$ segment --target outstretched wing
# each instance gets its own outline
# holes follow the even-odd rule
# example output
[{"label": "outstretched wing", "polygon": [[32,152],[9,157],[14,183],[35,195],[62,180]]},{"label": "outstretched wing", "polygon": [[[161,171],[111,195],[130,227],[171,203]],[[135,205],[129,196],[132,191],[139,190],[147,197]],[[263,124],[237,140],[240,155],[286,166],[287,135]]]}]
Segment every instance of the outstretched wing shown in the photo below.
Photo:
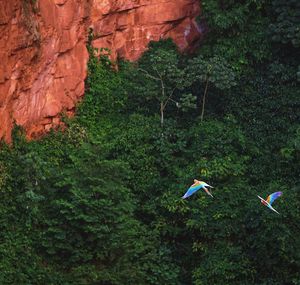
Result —
[{"label": "outstretched wing", "polygon": [[197,191],[202,188],[202,185],[198,184],[199,185],[192,185],[187,191],[182,198],[184,199],[192,195]]},{"label": "outstretched wing", "polygon": [[282,195],[282,192],[277,192],[270,194],[267,198],[266,200],[271,206],[272,204],[276,199]]},{"label": "outstretched wing", "polygon": [[215,188],[205,182],[204,181],[200,181],[200,184],[206,187]]},{"label": "outstretched wing", "polygon": [[210,193],[210,191],[205,187],[203,187],[203,188],[208,195],[212,197],[214,196]]},{"label": "outstretched wing", "polygon": [[278,214],[280,213],[274,209],[269,203],[267,206],[267,207]]}]

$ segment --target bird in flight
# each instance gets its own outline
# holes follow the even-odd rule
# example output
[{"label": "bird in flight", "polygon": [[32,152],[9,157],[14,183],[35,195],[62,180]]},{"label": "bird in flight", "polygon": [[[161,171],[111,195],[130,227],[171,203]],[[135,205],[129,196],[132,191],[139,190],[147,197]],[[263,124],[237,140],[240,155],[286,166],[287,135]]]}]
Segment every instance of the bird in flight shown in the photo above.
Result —
[{"label": "bird in flight", "polygon": [[212,197],[214,197],[213,196],[206,187],[214,188],[205,182],[194,179],[194,184],[189,187],[189,188],[182,198],[185,199],[190,196],[192,195],[200,189],[202,188],[206,193]]},{"label": "bird in flight", "polygon": [[273,211],[279,214],[272,206],[272,204],[276,199],[282,195],[282,192],[277,192],[270,194],[267,198],[266,200],[265,200],[259,196],[257,195],[258,197],[261,201],[261,203],[269,208]]}]

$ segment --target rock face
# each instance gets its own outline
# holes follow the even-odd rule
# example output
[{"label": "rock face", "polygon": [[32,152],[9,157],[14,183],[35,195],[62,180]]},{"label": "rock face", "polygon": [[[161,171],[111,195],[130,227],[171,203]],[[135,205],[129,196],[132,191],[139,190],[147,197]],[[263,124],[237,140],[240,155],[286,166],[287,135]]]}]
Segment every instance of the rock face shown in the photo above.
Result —
[{"label": "rock face", "polygon": [[103,1],[94,1],[91,18],[95,39],[92,44],[97,48],[106,47],[111,49],[113,59],[118,56],[136,61],[144,51],[150,41],[157,41],[163,38],[172,38],[182,51],[193,48],[201,35],[200,29],[194,19],[200,14],[199,0],[105,0]]},{"label": "rock face", "polygon": [[88,6],[83,5],[82,1],[70,0],[42,0],[38,1],[26,0],[16,0],[12,1],[0,0],[0,26],[1,32],[0,49],[1,53],[0,84],[0,136],[9,141],[13,122],[24,127],[29,138],[36,136],[59,124],[58,114],[64,110],[68,112],[72,111],[77,101],[84,94],[84,79],[86,75],[86,66],[88,55],[85,45],[86,37],[87,20],[89,13]]},{"label": "rock face", "polygon": [[147,47],[148,42],[171,37],[182,51],[192,50],[201,36],[201,31],[194,18],[200,13],[199,0],[16,0],[12,1],[0,0],[0,58],[1,62],[0,73],[0,137],[9,142],[11,138],[11,132],[14,122],[24,128],[28,138],[37,137],[51,129],[60,125],[60,115],[62,112],[72,116],[76,104],[84,94],[84,80],[86,76],[88,56],[86,45],[89,28],[93,28],[94,34],[93,46],[100,48],[104,47],[110,49],[112,58],[122,57],[135,61]]}]

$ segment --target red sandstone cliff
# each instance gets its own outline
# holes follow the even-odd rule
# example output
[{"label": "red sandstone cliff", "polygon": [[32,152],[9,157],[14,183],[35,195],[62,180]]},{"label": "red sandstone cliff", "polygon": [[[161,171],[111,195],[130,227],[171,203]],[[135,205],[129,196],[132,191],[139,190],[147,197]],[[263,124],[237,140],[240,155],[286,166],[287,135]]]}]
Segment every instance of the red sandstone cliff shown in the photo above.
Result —
[{"label": "red sandstone cliff", "polygon": [[0,0],[0,58],[1,62],[0,73],[0,138],[10,141],[13,122],[24,127],[29,138],[37,136],[60,124],[59,115],[63,110],[68,114],[72,114],[76,104],[84,94],[84,80],[86,76],[86,66],[88,59],[86,44],[89,27],[93,28],[95,37],[93,43],[94,47],[107,47],[111,49],[113,58],[119,56],[132,60],[136,60],[146,48],[149,41],[171,37],[182,51],[192,49],[201,35],[194,18],[199,14],[199,0],[16,0],[12,1]]}]

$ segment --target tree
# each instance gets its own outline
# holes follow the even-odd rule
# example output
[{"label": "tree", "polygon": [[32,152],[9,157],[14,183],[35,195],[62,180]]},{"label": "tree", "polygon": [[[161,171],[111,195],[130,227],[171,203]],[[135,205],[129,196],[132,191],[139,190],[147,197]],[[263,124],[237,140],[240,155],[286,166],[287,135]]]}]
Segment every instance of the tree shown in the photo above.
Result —
[{"label": "tree", "polygon": [[189,61],[189,73],[188,71],[189,76],[193,78],[193,81],[199,82],[205,84],[204,92],[202,98],[202,104],[200,120],[203,121],[205,106],[206,98],[208,90],[209,83],[215,87],[221,90],[228,89],[236,85],[236,76],[233,70],[225,60],[217,56],[211,58],[205,59],[201,56],[196,57]]},{"label": "tree", "polygon": [[139,61],[137,69],[136,77],[140,77],[140,79],[143,83],[139,87],[139,92],[142,93],[148,100],[156,99],[159,103],[160,117],[161,127],[164,123],[165,112],[167,105],[171,102],[175,103],[178,108],[186,109],[195,107],[194,103],[196,98],[190,94],[185,94],[184,90],[192,84],[193,80],[189,75],[185,67],[181,65],[180,56],[170,41],[165,41],[167,42],[153,43],[150,48]]}]

